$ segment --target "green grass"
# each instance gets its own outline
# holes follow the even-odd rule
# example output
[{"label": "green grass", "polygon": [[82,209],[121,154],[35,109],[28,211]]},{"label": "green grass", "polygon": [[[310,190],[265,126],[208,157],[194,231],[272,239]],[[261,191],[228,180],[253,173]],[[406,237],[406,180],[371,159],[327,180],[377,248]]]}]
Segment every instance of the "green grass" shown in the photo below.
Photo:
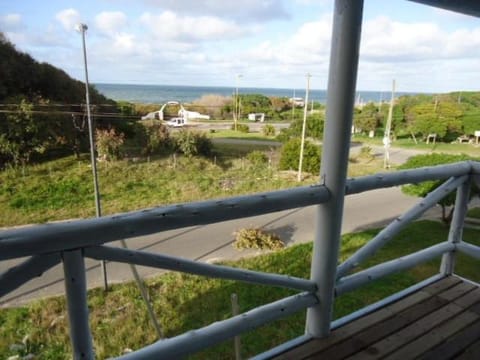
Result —
[{"label": "green grass", "polygon": [[[238,293],[241,312],[295,293],[290,290],[201,277],[171,272],[148,280],[147,285],[153,301],[153,306],[168,338],[231,316],[230,297],[232,293]],[[137,349],[155,341],[155,334],[148,320],[147,313],[139,293],[133,283],[116,285],[106,294],[99,288],[89,292],[90,323],[92,328],[96,353],[99,359],[120,355],[126,348]],[[35,302],[25,307],[0,310],[0,358],[16,355],[35,354],[37,359],[70,359],[70,348],[65,315],[65,303],[62,296]],[[434,260],[408,271],[385,278],[354,292],[339,297],[336,302],[334,312],[337,318],[400,290],[438,272],[439,260]],[[372,258],[364,264],[362,268],[422,249],[447,238],[448,229],[440,223],[429,221],[421,221],[412,224]],[[290,247],[280,251],[226,264],[244,268],[309,278],[312,244],[303,244]],[[242,352],[245,357],[261,352],[304,333],[305,316],[303,312],[242,335]],[[345,259],[380,230],[376,229],[343,236],[341,258]],[[231,340],[191,357],[195,359],[233,359],[233,348]],[[458,274],[479,282],[478,262],[464,256],[459,256],[457,270]],[[480,231],[466,229],[464,235],[466,241],[480,245]],[[11,344],[20,344],[28,334],[27,347],[17,351],[10,350]]]},{"label": "green grass", "polygon": [[467,213],[467,217],[473,218],[480,219],[480,207],[474,207],[476,208],[469,209]]},{"label": "green grass", "polygon": [[263,141],[269,141],[276,142],[275,136],[266,136],[259,132],[254,132],[244,133],[239,131],[229,130],[216,130],[213,132],[209,132],[207,133],[210,138],[215,139],[219,138],[234,139],[254,140]]},{"label": "green grass", "polygon": [[[417,145],[411,138],[407,137],[405,138],[400,138],[392,142],[391,146],[402,148],[415,150],[419,150],[427,152],[438,152],[458,154],[462,153],[465,154],[476,157],[480,156],[480,147],[472,144],[461,143],[453,143],[439,142],[427,144],[419,138]],[[355,135],[352,139],[352,141],[359,141],[366,144],[370,144],[379,146],[383,146],[382,137],[370,138],[366,136]]]},{"label": "green grass", "polygon": [[[279,155],[279,148],[270,145],[248,144],[214,144],[214,154],[208,158],[198,157],[192,159],[181,156],[153,157],[135,162],[125,160],[98,163],[98,174],[102,208],[102,214],[106,215],[163,205],[231,196],[286,188],[318,182],[318,174],[306,174],[303,183],[297,183],[295,173],[276,171]],[[66,219],[91,217],[95,216],[92,174],[88,155],[84,155],[79,159],[68,157],[22,168],[10,168],[0,172],[0,205],[2,212],[0,219],[0,227],[43,222]],[[375,172],[379,170],[381,165],[369,160],[352,163],[349,169],[350,176],[356,176],[366,171]],[[246,159],[247,154],[254,150],[264,151],[273,165],[255,166]]]}]

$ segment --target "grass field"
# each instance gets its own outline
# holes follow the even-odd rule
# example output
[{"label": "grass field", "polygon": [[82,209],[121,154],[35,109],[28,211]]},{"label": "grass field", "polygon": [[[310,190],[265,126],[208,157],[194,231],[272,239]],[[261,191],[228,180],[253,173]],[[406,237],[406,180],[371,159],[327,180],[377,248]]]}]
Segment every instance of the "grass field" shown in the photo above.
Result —
[{"label": "grass field", "polygon": [[[252,308],[294,294],[290,290],[201,277],[171,272],[155,278],[148,279],[147,283],[156,313],[168,338],[231,316],[230,297],[232,293],[238,294],[241,311],[246,311]],[[0,358],[16,355],[34,354],[36,359],[70,359],[70,349],[65,311],[65,302],[63,296],[35,302],[22,308],[0,309]],[[89,292],[90,321],[93,333],[96,354],[99,359],[120,355],[127,349],[135,349],[155,341],[155,332],[149,323],[145,307],[134,284],[113,285],[108,294],[97,288]],[[403,273],[393,275],[338,298],[335,305],[335,318],[340,317],[402,289],[438,272],[439,260],[434,260]],[[362,266],[367,267],[432,245],[447,238],[448,229],[440,223],[429,221],[421,221],[412,224]],[[284,250],[227,264],[232,266],[308,278],[310,269],[311,243],[288,247]],[[304,333],[305,312],[283,319],[242,335],[242,354],[246,357],[261,352]],[[343,236],[341,255],[342,260],[346,258],[378,232],[378,228]],[[233,359],[233,343],[229,341],[195,355],[193,359]],[[457,270],[458,274],[479,282],[478,262],[464,256],[459,256]],[[464,240],[480,245],[480,231],[465,229]]]},{"label": "grass field", "polygon": [[[215,144],[214,154],[207,158],[201,157],[188,158],[181,156],[156,157],[98,163],[98,173],[103,215],[136,210],[149,207],[200,200],[273,190],[315,183],[318,179],[318,174],[306,174],[302,183],[297,182],[294,172],[276,170],[280,150],[273,145],[248,144]],[[0,219],[0,227],[67,219],[93,217],[95,212],[91,169],[88,156],[84,155],[79,159],[68,157],[22,168],[11,168],[0,172],[0,203],[3,215]],[[379,171],[381,167],[380,162],[370,159],[358,159],[349,164],[349,176],[356,176]],[[250,163],[246,157],[253,150],[263,151],[271,161],[259,166]]]}]

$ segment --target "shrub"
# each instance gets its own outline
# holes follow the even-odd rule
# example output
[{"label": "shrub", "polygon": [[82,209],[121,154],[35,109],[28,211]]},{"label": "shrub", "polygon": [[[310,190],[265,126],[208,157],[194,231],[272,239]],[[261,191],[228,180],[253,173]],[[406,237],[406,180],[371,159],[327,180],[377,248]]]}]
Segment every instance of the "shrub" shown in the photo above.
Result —
[{"label": "shrub", "polygon": [[258,167],[264,165],[268,162],[268,158],[267,156],[264,152],[257,150],[256,150],[247,154],[247,159],[253,166]]},{"label": "shrub", "polygon": [[181,152],[188,157],[199,155],[207,156],[211,154],[212,148],[213,146],[211,140],[203,133],[195,132],[183,129],[181,129],[177,134],[175,138],[176,148]]},{"label": "shrub", "polygon": [[[244,133],[249,133],[249,126],[245,124],[238,124],[237,122],[237,131]],[[231,130],[235,130],[235,124],[232,124],[231,129]]]},{"label": "shrub", "polygon": [[[294,138],[284,144],[281,151],[279,167],[282,170],[297,170],[299,165],[300,150],[301,142],[300,138]],[[321,152],[320,147],[306,140],[304,146],[302,169],[307,172],[318,174],[320,170]]]},{"label": "shrub", "polygon": [[102,157],[106,160],[116,160],[121,158],[121,146],[124,142],[124,133],[118,133],[112,128],[107,130],[97,129],[96,132],[96,146],[98,153],[99,157]]},{"label": "shrub", "polygon": [[375,157],[372,147],[371,147],[367,145],[366,146],[362,146],[360,149],[359,154],[358,156],[361,158],[368,159],[372,159]]},{"label": "shrub", "polygon": [[168,129],[165,125],[158,123],[148,123],[140,125],[137,129],[136,134],[139,144],[142,149],[141,151],[143,155],[150,155],[158,153],[164,153],[172,148],[172,141],[170,137]]},{"label": "shrub", "polygon": [[240,230],[235,233],[235,241],[232,246],[239,250],[248,249],[260,249],[277,250],[283,248],[285,245],[283,241],[275,234],[264,231],[258,228],[245,228]]},{"label": "shrub", "polygon": [[262,129],[262,133],[266,136],[275,136],[276,131],[274,126],[270,124],[266,124]]},{"label": "shrub", "polygon": [[[477,160],[464,154],[458,155],[438,153],[432,153],[434,154],[418,155],[411,157],[403,164],[398,169],[410,169],[443,164],[451,163],[468,160]],[[402,192],[408,195],[420,197],[424,197],[441,185],[445,181],[439,180],[435,181],[426,181],[414,184],[405,185],[401,187]],[[453,206],[447,215],[447,207],[454,205],[456,193],[455,191],[449,194],[439,201],[439,204],[442,208],[442,221],[449,223],[453,214]],[[475,184],[473,184],[470,193],[470,198],[476,195],[478,195],[479,191]]]}]

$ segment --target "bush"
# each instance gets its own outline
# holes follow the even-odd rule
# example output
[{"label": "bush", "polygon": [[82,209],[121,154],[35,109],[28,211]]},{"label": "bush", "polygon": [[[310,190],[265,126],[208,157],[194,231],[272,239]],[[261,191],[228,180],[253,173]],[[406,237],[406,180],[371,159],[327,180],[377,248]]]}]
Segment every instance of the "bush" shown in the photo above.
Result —
[{"label": "bush", "polygon": [[124,133],[118,133],[112,128],[107,130],[96,129],[96,146],[98,153],[98,155],[106,160],[116,160],[121,158],[121,146],[124,142]]},{"label": "bush", "polygon": [[188,157],[199,155],[207,156],[211,154],[213,145],[210,139],[203,133],[195,132],[183,129],[181,129],[175,138],[176,148],[182,153]]},{"label": "bush", "polygon": [[268,162],[268,158],[267,156],[264,152],[257,150],[256,150],[247,154],[247,159],[253,166],[258,167],[264,165]]},{"label": "bush", "polygon": [[[418,155],[411,157],[403,164],[398,169],[413,169],[428,166],[432,166],[468,160],[478,160],[464,154],[458,155],[438,153],[432,153],[434,154]],[[408,184],[401,187],[402,192],[408,195],[420,197],[424,197],[441,185],[445,181],[439,180],[435,181],[426,181],[414,184]],[[449,224],[453,211],[453,207],[451,208],[449,213],[447,215],[447,207],[454,205],[455,201],[456,191],[449,194],[439,201],[439,203],[442,208],[442,221]],[[479,192],[478,188],[472,183],[472,187],[470,193],[470,198],[478,194]]]},{"label": "bush", "polygon": [[[297,138],[294,138],[285,143],[282,148],[281,153],[279,167],[282,170],[297,170],[299,165],[301,139]],[[320,170],[321,152],[320,146],[313,144],[306,140],[304,144],[302,170],[311,173],[318,174]]]},{"label": "bush", "polygon": [[[237,131],[244,133],[249,133],[249,126],[245,124],[238,124],[237,122]],[[231,130],[235,130],[235,124],[232,124],[231,129]]]},{"label": "bush", "polygon": [[266,124],[262,129],[262,133],[266,136],[275,136],[276,131],[274,126],[270,124]]},{"label": "bush", "polygon": [[277,250],[283,248],[285,245],[283,241],[275,234],[264,231],[258,228],[246,228],[240,230],[235,233],[235,242],[233,243],[233,247],[239,250],[248,249],[260,249]]},{"label": "bush", "polygon": [[170,137],[168,129],[166,126],[160,123],[151,123],[153,124],[146,123],[138,126],[136,130],[136,136],[143,155],[149,155],[163,153],[168,152],[172,147],[172,140]]}]

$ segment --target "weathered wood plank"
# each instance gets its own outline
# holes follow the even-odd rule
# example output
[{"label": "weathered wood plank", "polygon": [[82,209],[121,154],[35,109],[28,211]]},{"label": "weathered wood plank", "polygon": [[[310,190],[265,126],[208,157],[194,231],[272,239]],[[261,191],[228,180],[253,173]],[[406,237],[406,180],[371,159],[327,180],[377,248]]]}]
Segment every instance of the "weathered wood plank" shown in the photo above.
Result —
[{"label": "weathered wood plank", "polygon": [[412,342],[401,348],[385,358],[389,360],[401,360],[415,358],[420,356],[431,349],[437,346],[457,332],[471,324],[479,319],[479,316],[474,313],[467,311],[465,311],[450,321],[442,324],[431,331]]},{"label": "weathered wood plank", "polygon": [[[358,352],[372,344],[390,335],[414,322],[428,314],[448,304],[447,300],[434,296],[422,302],[410,307],[385,321],[380,322],[372,326],[367,329],[352,336],[343,342],[331,347],[324,351],[314,355],[320,355],[322,358],[331,360],[342,359]],[[455,305],[459,312],[463,309]]]},{"label": "weathered wood plank", "polygon": [[455,357],[455,360],[463,360],[480,359],[480,340],[478,340],[467,348],[463,353],[459,354],[459,356]]},{"label": "weathered wood plank", "polygon": [[472,344],[477,340],[480,340],[480,319],[478,321],[465,328],[450,338],[439,346],[422,355],[422,360],[428,360],[449,359],[455,356],[460,354],[465,349]]},{"label": "weathered wood plank", "polygon": [[377,323],[385,320],[404,310],[437,294],[453,287],[462,281],[456,277],[447,277],[424,288],[419,291],[374,312],[341,327],[332,332],[329,337],[321,339],[314,339],[277,356],[274,358],[280,360],[285,359],[303,359],[341,342],[351,337],[355,334]]},{"label": "weathered wood plank", "polygon": [[[378,342],[373,344],[364,350],[354,355],[351,359],[376,359],[387,355],[391,353],[395,350],[416,339],[417,337],[422,336],[440,324],[452,318],[463,311],[466,308],[452,302],[431,313],[397,332],[385,338]],[[468,287],[463,289],[468,292],[459,298],[460,302],[466,306],[474,304],[479,298],[477,294],[473,291],[468,291]],[[451,294],[461,294],[458,285],[440,294],[438,298],[445,300],[441,295],[446,293]]]}]

